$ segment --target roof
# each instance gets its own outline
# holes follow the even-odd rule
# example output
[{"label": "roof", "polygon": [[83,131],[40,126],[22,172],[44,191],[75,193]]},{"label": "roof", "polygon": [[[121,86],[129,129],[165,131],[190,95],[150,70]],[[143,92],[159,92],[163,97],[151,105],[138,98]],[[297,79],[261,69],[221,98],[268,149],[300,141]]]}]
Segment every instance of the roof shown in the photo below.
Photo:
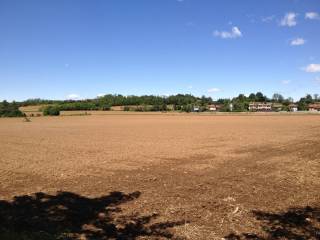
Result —
[{"label": "roof", "polygon": [[320,109],[320,103],[316,103],[312,104],[309,104],[308,107],[311,108]]},{"label": "roof", "polygon": [[290,104],[289,103],[289,107],[298,107],[298,105],[296,104],[292,104],[294,103]]},{"label": "roof", "polygon": [[222,106],[219,104],[211,104],[207,106],[210,107],[214,107],[218,108]]},{"label": "roof", "polygon": [[281,103],[273,103],[273,105],[272,103],[273,107],[282,107],[284,105]]},{"label": "roof", "polygon": [[266,105],[271,105],[271,103],[269,102],[252,102],[248,104],[251,105],[257,105],[261,104]]}]

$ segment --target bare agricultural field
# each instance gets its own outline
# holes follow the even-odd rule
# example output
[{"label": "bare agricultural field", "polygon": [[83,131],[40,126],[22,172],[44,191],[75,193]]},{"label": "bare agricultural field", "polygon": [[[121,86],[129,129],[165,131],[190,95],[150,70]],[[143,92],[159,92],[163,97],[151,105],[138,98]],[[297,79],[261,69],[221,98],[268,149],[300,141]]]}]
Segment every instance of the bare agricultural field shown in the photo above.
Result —
[{"label": "bare agricultural field", "polygon": [[233,115],[141,114],[110,114],[104,115],[49,117],[32,118],[32,122],[24,122],[20,119],[0,119],[0,237],[23,234],[33,237],[41,235],[40,239],[46,239],[41,234],[55,239],[62,235],[68,239],[273,239],[320,239],[320,115]]}]

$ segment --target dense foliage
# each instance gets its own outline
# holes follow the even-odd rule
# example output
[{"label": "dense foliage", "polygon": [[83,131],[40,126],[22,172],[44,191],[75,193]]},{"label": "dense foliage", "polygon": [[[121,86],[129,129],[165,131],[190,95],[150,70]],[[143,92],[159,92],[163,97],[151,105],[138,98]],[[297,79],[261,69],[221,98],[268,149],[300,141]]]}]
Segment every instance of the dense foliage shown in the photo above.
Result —
[{"label": "dense foliage", "polygon": [[19,103],[20,106],[26,106],[43,105],[56,104],[64,102],[65,101],[55,100],[48,100],[36,98],[34,99],[28,99],[24,101]]},{"label": "dense foliage", "polygon": [[19,105],[15,102],[10,103],[6,101],[2,101],[1,103],[0,101],[0,117],[22,117],[24,115],[19,109]]},{"label": "dense foliage", "polygon": [[[139,96],[129,95],[131,96],[115,95],[108,94],[104,96],[93,99],[89,99],[76,101],[69,100],[65,101],[55,101],[36,99],[32,99],[26,101],[20,104],[24,106],[31,105],[50,104],[54,104],[60,111],[83,110],[102,110],[107,111],[111,109],[111,106],[124,106],[124,111],[158,111],[179,110],[188,112],[192,110],[194,105],[201,106],[205,106],[208,104],[214,103],[213,102],[212,98],[203,96],[201,97],[196,97],[189,94],[183,94],[173,95],[168,97],[162,96],[147,95]],[[45,115],[50,115],[46,112],[44,112]],[[43,109],[47,111],[47,107]]]},{"label": "dense foliage", "polygon": [[313,98],[310,94],[307,94],[307,95],[299,100],[298,105],[298,109],[301,110],[306,110],[308,109],[308,105],[314,103],[318,101],[320,101],[320,99],[318,95],[316,93]]},{"label": "dense foliage", "polygon": [[155,106],[172,105],[176,105],[181,106],[189,104],[207,104],[213,102],[211,97],[206,97],[204,96],[200,97],[196,97],[190,94],[180,94],[168,96],[159,96],[149,95],[137,96],[131,95],[127,96],[119,95],[113,95],[109,94],[102,97],[95,99],[100,103],[105,103],[111,106],[119,106],[142,105],[151,105]]},{"label": "dense foliage", "polygon": [[45,116],[59,116],[60,114],[60,107],[56,105],[52,105],[50,106],[46,106],[43,110],[44,117]]}]

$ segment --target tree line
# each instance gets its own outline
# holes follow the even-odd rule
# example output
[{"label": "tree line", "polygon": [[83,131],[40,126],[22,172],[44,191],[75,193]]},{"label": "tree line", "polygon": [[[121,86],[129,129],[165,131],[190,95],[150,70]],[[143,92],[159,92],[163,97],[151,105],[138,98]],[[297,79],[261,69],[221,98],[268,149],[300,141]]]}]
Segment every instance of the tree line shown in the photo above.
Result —
[{"label": "tree line", "polygon": [[[278,103],[282,105],[283,110],[288,110],[290,104],[295,102],[292,98],[286,98],[277,92],[270,98],[269,98],[261,92],[252,93],[248,96],[241,94],[233,98],[222,98],[215,101],[210,97],[202,96],[200,97],[189,94],[179,94],[167,96],[146,95],[138,96],[132,95],[126,96],[119,94],[107,94],[103,96],[92,99],[78,100],[56,100],[34,99],[30,99],[20,102],[14,102],[10,103],[6,101],[0,102],[0,116],[22,116],[23,114],[19,109],[20,106],[40,105],[45,107],[42,108],[44,115],[59,115],[60,111],[87,110],[101,110],[106,111],[110,110],[112,106],[123,106],[123,111],[171,111],[169,110],[189,112],[193,110],[195,106],[201,111],[207,111],[210,104],[218,104],[220,107],[220,111],[236,111],[241,112],[248,111],[249,104],[252,102],[267,102]],[[296,102],[299,110],[307,110],[309,104],[320,101],[320,98],[318,94],[312,95],[308,94]],[[230,108],[230,104],[232,104],[232,109]]]},{"label": "tree line", "polygon": [[[145,95],[141,96],[133,96],[135,95],[126,96],[118,94],[114,95],[110,94],[97,98],[77,101],[62,101],[56,103],[56,107],[62,110],[110,110],[112,106],[124,106],[124,111],[180,111],[189,112],[193,111],[194,107],[198,107],[198,111],[207,111],[210,104],[218,104],[220,107],[220,111],[231,111],[230,106],[232,102],[232,111],[241,112],[248,111],[249,104],[252,102],[267,102],[278,103],[282,105],[282,110],[289,110],[289,105],[295,102],[292,97],[286,98],[277,92],[270,98],[269,98],[261,92],[256,93],[252,93],[248,96],[241,94],[231,99],[226,98],[215,101],[210,97],[203,96],[199,97],[188,94],[181,94],[166,96]],[[310,103],[314,103],[320,100],[319,96],[316,93],[313,97],[308,93],[306,96],[300,99],[297,103],[299,110],[307,110]]]}]

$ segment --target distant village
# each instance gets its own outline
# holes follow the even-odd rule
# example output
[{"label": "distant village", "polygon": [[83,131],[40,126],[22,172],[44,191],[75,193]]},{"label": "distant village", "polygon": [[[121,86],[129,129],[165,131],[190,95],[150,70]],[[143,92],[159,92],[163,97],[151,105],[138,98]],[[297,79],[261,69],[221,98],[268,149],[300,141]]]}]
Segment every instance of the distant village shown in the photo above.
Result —
[{"label": "distant village", "polygon": [[107,94],[93,99],[71,100],[56,100],[30,99],[20,102],[11,102],[4,101],[0,102],[0,117],[21,116],[25,115],[30,116],[53,115],[60,115],[61,111],[67,112],[74,111],[84,111],[85,115],[89,111],[123,111],[146,112],[166,112],[170,111],[181,112],[296,112],[300,111],[307,112],[320,112],[320,98],[317,93],[312,96],[308,94],[296,102],[291,98],[285,98],[280,94],[276,93],[270,98],[260,92],[252,93],[248,96],[241,94],[231,99],[229,98],[214,100],[210,97],[202,96],[200,97],[189,94],[179,94],[167,96],[149,95],[144,95],[140,96],[130,95],[126,96],[118,94]]},{"label": "distant village", "polygon": [[[253,112],[279,112],[284,111],[295,112],[299,111],[298,104],[292,103],[286,106],[281,103],[263,102],[250,102],[248,107],[248,111]],[[307,110],[307,111],[314,112],[320,111],[320,102],[309,104],[308,103]],[[210,104],[212,105],[208,105],[208,110],[212,112],[218,112],[222,110],[223,105],[219,104]],[[200,107],[196,106],[195,106],[193,110],[194,112],[198,112],[200,111]],[[231,102],[229,105],[229,111],[233,111],[233,105]]]}]

